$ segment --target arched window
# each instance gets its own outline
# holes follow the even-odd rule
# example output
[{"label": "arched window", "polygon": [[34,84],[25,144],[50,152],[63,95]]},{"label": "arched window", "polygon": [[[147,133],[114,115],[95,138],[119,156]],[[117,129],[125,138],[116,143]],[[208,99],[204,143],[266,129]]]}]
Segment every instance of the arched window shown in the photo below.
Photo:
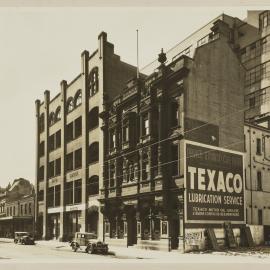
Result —
[{"label": "arched window", "polygon": [[55,114],[55,122],[59,121],[60,119],[61,121],[61,107],[57,107]]},{"label": "arched window", "polygon": [[97,142],[93,142],[89,147],[89,154],[88,152],[89,159],[89,163],[91,163],[98,162],[99,160],[99,143]]},{"label": "arched window", "polygon": [[82,102],[82,94],[81,89],[79,89],[76,94],[74,98],[74,106],[75,108],[81,104]]},{"label": "arched window", "polygon": [[67,113],[71,112],[74,108],[74,106],[73,99],[71,98],[69,98],[67,102]]},{"label": "arched window", "polygon": [[51,112],[49,116],[49,126],[53,125],[54,123],[54,118],[55,120],[54,113],[55,112]]},{"label": "arched window", "polygon": [[87,196],[95,195],[99,194],[99,177],[96,175],[92,176],[87,180]]},{"label": "arched window", "polygon": [[93,68],[89,75],[89,86],[90,96],[92,96],[98,92],[98,68],[96,67],[94,68]]},{"label": "arched window", "polygon": [[98,126],[99,122],[99,109],[98,107],[94,107],[89,113],[89,129],[92,129]]}]

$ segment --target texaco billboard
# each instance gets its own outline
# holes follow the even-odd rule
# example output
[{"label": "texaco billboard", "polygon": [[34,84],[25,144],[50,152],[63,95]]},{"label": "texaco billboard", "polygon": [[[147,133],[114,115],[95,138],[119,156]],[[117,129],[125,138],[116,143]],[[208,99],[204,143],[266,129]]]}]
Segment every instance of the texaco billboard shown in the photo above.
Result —
[{"label": "texaco billboard", "polygon": [[217,223],[230,222],[236,224],[240,224],[245,222],[245,190],[244,167],[244,158],[243,153],[229,150],[222,148],[189,141],[185,141],[185,153],[184,157],[185,171],[185,223]]}]

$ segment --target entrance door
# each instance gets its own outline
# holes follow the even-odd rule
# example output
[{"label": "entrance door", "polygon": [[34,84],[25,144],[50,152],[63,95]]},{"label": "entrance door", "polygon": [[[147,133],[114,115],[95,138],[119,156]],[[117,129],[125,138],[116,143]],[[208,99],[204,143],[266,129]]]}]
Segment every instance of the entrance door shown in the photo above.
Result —
[{"label": "entrance door", "polygon": [[179,244],[179,238],[178,240],[179,234],[179,220],[175,219],[171,221],[171,231],[170,229],[171,235],[171,249],[177,249]]},{"label": "entrance door", "polygon": [[131,245],[137,244],[137,233],[136,222],[137,224],[135,217],[130,216],[127,221],[127,225],[128,229],[127,234],[127,245],[129,246],[133,246]]}]

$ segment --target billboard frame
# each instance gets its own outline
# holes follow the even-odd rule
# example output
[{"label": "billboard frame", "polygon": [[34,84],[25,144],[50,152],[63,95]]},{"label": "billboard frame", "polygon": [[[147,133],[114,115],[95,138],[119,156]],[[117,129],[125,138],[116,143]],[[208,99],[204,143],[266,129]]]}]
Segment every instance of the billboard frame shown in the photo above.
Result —
[{"label": "billboard frame", "polygon": [[[209,145],[197,142],[184,139],[184,220],[185,224],[217,224],[215,225],[223,224],[226,222],[230,222],[231,224],[240,225],[246,224],[246,190],[245,181],[246,183],[245,174],[245,152],[236,151],[221,147]],[[187,162],[186,151],[186,145],[189,144],[204,147],[210,149],[210,151],[213,150],[217,150],[242,156],[242,161],[243,183],[243,198],[244,203],[243,206],[244,210],[243,221],[237,221],[215,220],[188,220],[187,217],[187,182],[186,175],[187,165],[186,160]]]}]

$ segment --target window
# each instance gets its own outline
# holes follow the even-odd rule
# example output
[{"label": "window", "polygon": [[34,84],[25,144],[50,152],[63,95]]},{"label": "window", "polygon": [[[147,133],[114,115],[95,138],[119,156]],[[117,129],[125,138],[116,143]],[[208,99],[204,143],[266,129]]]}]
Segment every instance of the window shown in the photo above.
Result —
[{"label": "window", "polygon": [[88,152],[89,159],[89,163],[91,163],[98,162],[99,160],[99,143],[97,142],[92,143],[89,147],[89,154]]},{"label": "window", "polygon": [[263,225],[263,216],[262,209],[258,209],[258,225]]},{"label": "window", "polygon": [[124,125],[126,126],[123,126],[123,142],[128,142],[129,140],[129,129],[128,125]]},{"label": "window", "polygon": [[28,208],[29,215],[30,214],[32,214],[32,207],[31,203],[29,203]]},{"label": "window", "polygon": [[73,140],[73,122],[72,122],[66,126],[66,136],[67,142],[69,142]]},{"label": "window", "polygon": [[143,181],[147,181],[149,177],[150,169],[149,163],[148,156],[147,154],[143,154],[142,159],[142,179]]},{"label": "window", "polygon": [[262,190],[262,176],[261,171],[258,171],[257,174],[257,190],[260,191]]},{"label": "window", "polygon": [[82,149],[79,149],[75,151],[75,169],[80,168],[81,168],[82,164]]},{"label": "window", "polygon": [[270,13],[269,11],[265,11],[259,15],[260,17],[260,27],[261,31],[262,29],[268,27],[266,26],[270,25]]},{"label": "window", "polygon": [[71,113],[69,112],[73,111],[74,107],[73,99],[71,98],[69,98],[67,102],[67,113]]},{"label": "window", "polygon": [[61,121],[61,107],[59,107],[56,109],[55,116],[55,122],[59,121],[60,119]]},{"label": "window", "polygon": [[172,145],[171,148],[171,158],[172,164],[171,162],[172,170],[172,176],[177,176],[179,174],[178,165],[179,164],[178,157],[178,144],[174,145]]},{"label": "window", "polygon": [[25,204],[24,206],[24,210],[26,210],[24,212],[26,216],[27,214],[27,204]]},{"label": "window", "polygon": [[16,214],[15,210],[16,212],[15,207],[15,206],[13,206],[13,213],[14,217]]},{"label": "window", "polygon": [[256,153],[257,155],[261,155],[262,154],[261,151],[261,140],[262,139],[258,138],[256,140]]},{"label": "window", "polygon": [[96,176],[93,176],[89,179],[87,181],[87,189],[86,187],[87,193],[87,197],[90,196],[99,194],[99,177],[95,175]]},{"label": "window", "polygon": [[263,63],[251,69],[246,72],[245,85],[248,86],[253,84],[267,77],[270,71],[270,61]]},{"label": "window", "polygon": [[55,149],[54,140],[54,134],[52,135],[50,135],[48,139],[48,148],[49,152],[53,151]]},{"label": "window", "polygon": [[53,125],[55,121],[55,117],[54,112],[51,112],[49,116],[49,126]]},{"label": "window", "polygon": [[82,94],[81,90],[78,90],[75,96],[74,101],[74,106],[75,108],[79,106],[80,104],[81,106],[82,100]]},{"label": "window", "polygon": [[142,136],[146,136],[149,135],[149,121],[148,114],[146,114],[142,116]]},{"label": "window", "polygon": [[98,107],[94,107],[89,113],[89,128],[90,130],[94,128],[98,127],[99,123],[99,109]]},{"label": "window", "polygon": [[52,162],[49,162],[48,171],[48,178],[50,178],[54,177],[54,161],[50,161]]},{"label": "window", "polygon": [[39,177],[38,176],[39,181],[45,180],[44,179],[44,166],[41,166],[39,169],[38,175]]},{"label": "window", "polygon": [[[23,205],[20,205],[20,214],[23,215]],[[11,211],[10,210],[10,212],[11,212]]]},{"label": "window", "polygon": [[65,188],[65,204],[73,204],[73,182],[67,182]]},{"label": "window", "polygon": [[56,185],[54,188],[54,196],[55,200],[54,205],[56,207],[60,206],[60,202],[61,190],[60,185]]},{"label": "window", "polygon": [[75,122],[75,138],[77,138],[82,135],[82,117],[80,117],[76,119]]},{"label": "window", "polygon": [[249,101],[249,108],[254,108],[255,106],[255,96],[254,96],[250,98]]},{"label": "window", "polygon": [[110,149],[114,149],[116,146],[116,141],[115,130],[110,130],[110,138],[109,145]]},{"label": "window", "polygon": [[66,156],[66,161],[67,171],[73,170],[73,153],[71,153]]},{"label": "window", "polygon": [[61,147],[61,130],[60,130],[56,132],[55,135],[55,147],[56,149]]},{"label": "window", "polygon": [[39,132],[42,133],[44,131],[45,127],[44,113],[42,113],[39,119]]},{"label": "window", "polygon": [[39,145],[39,155],[40,157],[44,156],[45,152],[45,144],[43,140]]},{"label": "window", "polygon": [[82,181],[81,179],[79,180],[74,181],[74,203],[81,203],[82,200],[81,196],[82,198]]},{"label": "window", "polygon": [[37,200],[39,201],[43,201],[44,199],[44,191],[42,190],[40,190],[37,195]]},{"label": "window", "polygon": [[114,187],[115,185],[115,166],[116,165],[112,164],[110,166],[110,187]]},{"label": "window", "polygon": [[47,196],[48,207],[54,207],[54,187],[50,187],[49,189],[48,187]]},{"label": "window", "polygon": [[55,160],[55,175],[57,176],[61,174],[61,158],[59,158]]},{"label": "window", "polygon": [[93,68],[89,75],[89,84],[90,96],[92,96],[96,93],[98,92],[98,68],[94,68],[94,70]]},{"label": "window", "polygon": [[171,127],[174,128],[172,127],[177,127],[179,124],[179,119],[178,104],[177,102],[172,102],[171,107]]}]

